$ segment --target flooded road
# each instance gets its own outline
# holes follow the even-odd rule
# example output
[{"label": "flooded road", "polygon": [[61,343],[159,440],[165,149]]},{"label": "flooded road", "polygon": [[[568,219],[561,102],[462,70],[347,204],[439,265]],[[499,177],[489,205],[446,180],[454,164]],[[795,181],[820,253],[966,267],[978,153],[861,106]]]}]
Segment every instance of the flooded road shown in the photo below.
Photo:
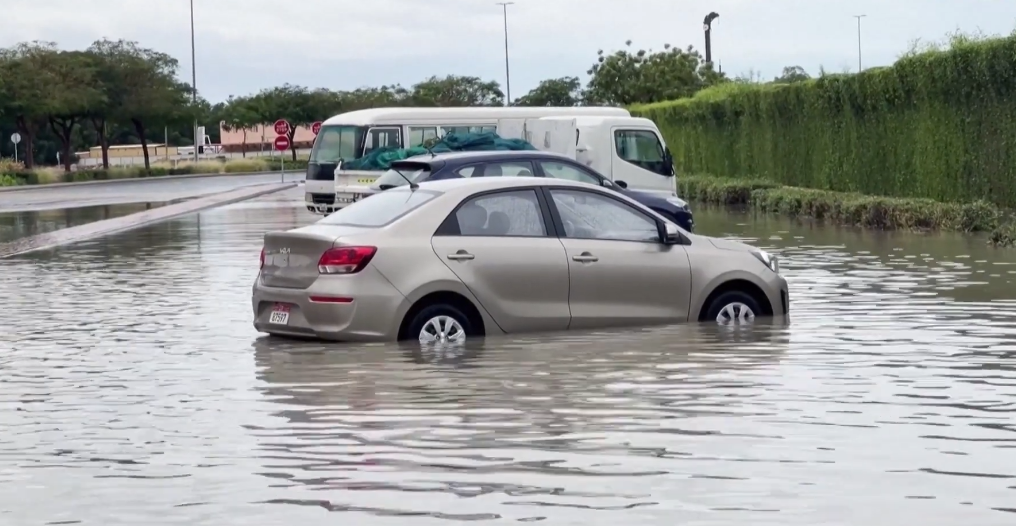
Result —
[{"label": "flooded road", "polygon": [[705,325],[490,339],[458,353],[422,352],[413,346],[320,344],[263,338],[252,329],[249,297],[264,231],[306,224],[315,218],[302,208],[302,187],[72,247],[0,261],[0,291],[7,302],[0,347],[0,524],[433,525],[534,522],[556,525],[791,525],[842,524],[1009,525],[1016,519],[1016,356],[1015,252],[988,250],[981,240],[829,229],[699,209],[695,221],[703,233],[751,238],[780,256],[791,287],[793,324],[729,332]]}]

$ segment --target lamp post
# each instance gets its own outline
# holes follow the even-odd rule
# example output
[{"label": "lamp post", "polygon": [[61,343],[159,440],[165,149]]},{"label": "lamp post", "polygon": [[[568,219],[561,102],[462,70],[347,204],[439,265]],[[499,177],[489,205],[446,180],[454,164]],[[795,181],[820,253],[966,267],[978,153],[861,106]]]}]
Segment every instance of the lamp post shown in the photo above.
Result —
[{"label": "lamp post", "polygon": [[[192,63],[192,102],[196,109],[196,98],[197,94],[196,83],[196,60],[195,37],[194,14],[194,1],[190,0],[190,23],[191,41]],[[193,130],[194,136],[194,162],[198,162],[199,141],[198,134],[198,122],[195,115]]]},{"label": "lamp post", "polygon": [[857,20],[858,51],[858,73],[862,72],[862,57],[861,34],[861,19],[866,17],[867,15],[863,14],[861,15],[853,15]]},{"label": "lamp post", "polygon": [[720,16],[715,12],[710,12],[704,19],[703,26],[705,37],[705,63],[712,64],[711,36],[711,26],[714,20]]},{"label": "lamp post", "polygon": [[496,5],[500,5],[503,9],[504,25],[505,51],[506,90],[506,96],[505,105],[508,106],[511,104],[510,89],[510,79],[509,56],[508,31],[507,20],[507,7],[514,4],[514,2],[497,2]]}]

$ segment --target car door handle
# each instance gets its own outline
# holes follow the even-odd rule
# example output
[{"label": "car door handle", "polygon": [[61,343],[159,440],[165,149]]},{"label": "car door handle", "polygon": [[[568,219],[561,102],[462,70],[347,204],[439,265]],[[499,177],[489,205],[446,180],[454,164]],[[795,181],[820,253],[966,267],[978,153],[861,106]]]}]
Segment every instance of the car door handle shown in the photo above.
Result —
[{"label": "car door handle", "polygon": [[583,252],[582,254],[578,255],[572,257],[573,261],[580,262],[594,262],[598,261],[598,257],[594,256],[588,252]]},{"label": "car door handle", "polygon": [[460,250],[453,254],[448,254],[446,257],[450,260],[456,261],[467,260],[471,260],[475,259],[475,256],[463,250]]}]

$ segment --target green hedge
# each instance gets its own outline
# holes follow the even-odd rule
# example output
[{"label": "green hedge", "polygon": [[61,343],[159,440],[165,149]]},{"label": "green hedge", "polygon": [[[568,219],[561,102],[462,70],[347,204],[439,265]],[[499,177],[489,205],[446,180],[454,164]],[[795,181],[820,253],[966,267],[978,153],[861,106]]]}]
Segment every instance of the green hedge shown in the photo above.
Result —
[{"label": "green hedge", "polygon": [[729,177],[762,178],[793,186],[887,196],[929,198],[944,201],[971,202],[982,199],[1004,207],[1016,207],[1016,37],[976,41],[956,40],[948,51],[931,51],[902,58],[891,67],[870,70],[858,75],[829,75],[800,83],[759,85],[732,83],[705,90],[692,98],[635,107],[632,113],[653,119],[662,130],[681,173],[706,173]]}]

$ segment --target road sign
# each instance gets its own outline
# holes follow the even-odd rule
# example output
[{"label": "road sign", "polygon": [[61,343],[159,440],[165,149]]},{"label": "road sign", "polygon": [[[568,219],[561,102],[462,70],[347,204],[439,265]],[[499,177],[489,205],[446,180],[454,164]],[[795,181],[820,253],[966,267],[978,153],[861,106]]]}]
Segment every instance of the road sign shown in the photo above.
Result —
[{"label": "road sign", "polygon": [[320,133],[321,125],[322,127],[322,122],[318,121],[312,124],[311,129],[314,135],[318,135]]},{"label": "road sign", "polygon": [[287,151],[290,147],[290,143],[289,138],[283,135],[279,135],[274,140],[274,146],[277,151]]},{"label": "road sign", "polygon": [[290,124],[284,119],[278,119],[274,124],[274,130],[277,135],[282,136],[287,135],[290,130]]},{"label": "road sign", "polygon": [[10,136],[10,138],[11,142],[16,145],[20,143],[22,138],[20,134],[16,132]]}]

